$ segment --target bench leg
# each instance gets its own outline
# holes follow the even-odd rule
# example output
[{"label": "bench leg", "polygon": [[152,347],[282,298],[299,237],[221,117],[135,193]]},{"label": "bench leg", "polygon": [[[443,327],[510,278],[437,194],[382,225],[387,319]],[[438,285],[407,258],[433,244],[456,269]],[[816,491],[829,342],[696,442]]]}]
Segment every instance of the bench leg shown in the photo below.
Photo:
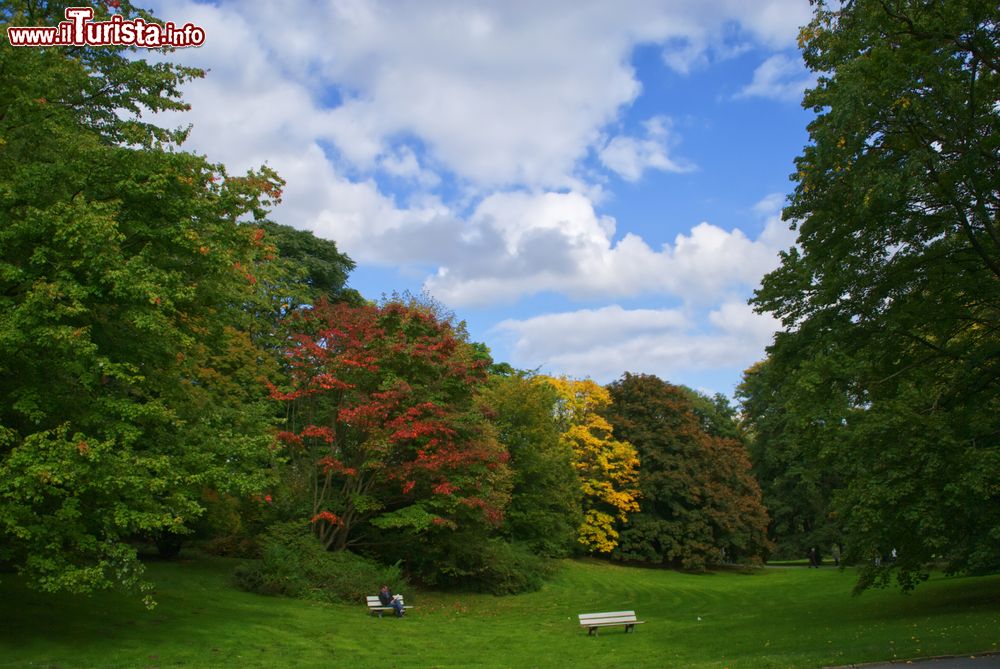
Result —
[{"label": "bench leg", "polygon": [[598,628],[594,627],[590,627],[589,629],[588,627],[588,636],[597,636],[598,632]]},{"label": "bench leg", "polygon": [[625,627],[626,634],[627,633],[631,632],[629,631],[634,631],[634,625],[628,624]]}]

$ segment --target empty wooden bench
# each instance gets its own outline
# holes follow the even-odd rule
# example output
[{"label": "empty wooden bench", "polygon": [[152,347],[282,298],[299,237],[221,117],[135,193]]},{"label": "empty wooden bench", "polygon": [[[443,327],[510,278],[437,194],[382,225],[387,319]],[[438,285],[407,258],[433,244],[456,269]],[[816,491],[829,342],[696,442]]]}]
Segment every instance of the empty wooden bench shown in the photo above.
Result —
[{"label": "empty wooden bench", "polygon": [[634,630],[635,625],[644,623],[646,621],[638,621],[635,611],[620,611],[616,612],[595,613],[579,614],[580,625],[588,629],[588,635],[596,635],[599,628],[612,626],[623,625],[626,633]]},{"label": "empty wooden bench", "polygon": [[[373,616],[377,615],[380,619],[383,613],[387,612],[394,613],[395,609],[391,606],[383,606],[378,596],[367,596],[366,599],[369,612]],[[413,608],[412,606],[404,605],[404,611]]]}]

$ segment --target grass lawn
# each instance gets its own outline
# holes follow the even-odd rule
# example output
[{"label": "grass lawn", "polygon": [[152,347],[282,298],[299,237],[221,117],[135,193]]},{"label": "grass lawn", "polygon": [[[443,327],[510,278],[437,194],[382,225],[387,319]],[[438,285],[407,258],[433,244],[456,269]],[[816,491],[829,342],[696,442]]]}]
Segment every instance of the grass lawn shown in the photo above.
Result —
[{"label": "grass lawn", "polygon": [[[90,668],[197,667],[347,667],[567,667],[802,668],[903,658],[1000,650],[1000,576],[973,578],[934,578],[907,597],[892,590],[850,596],[854,574],[833,569],[769,568],[750,575],[734,573],[695,575],[618,566],[597,561],[567,561],[557,577],[540,592],[506,598],[421,592],[407,593],[407,603],[417,606],[404,619],[367,617],[364,605],[330,605],[251,595],[232,588],[228,577],[237,562],[218,558],[197,558],[176,563],[152,562],[148,570],[159,586],[158,607],[150,612],[128,597],[106,594],[89,597],[43,595],[24,589],[8,574],[0,585],[0,667]],[[635,609],[646,623],[627,636],[617,627],[590,638],[577,626],[577,613]]]}]

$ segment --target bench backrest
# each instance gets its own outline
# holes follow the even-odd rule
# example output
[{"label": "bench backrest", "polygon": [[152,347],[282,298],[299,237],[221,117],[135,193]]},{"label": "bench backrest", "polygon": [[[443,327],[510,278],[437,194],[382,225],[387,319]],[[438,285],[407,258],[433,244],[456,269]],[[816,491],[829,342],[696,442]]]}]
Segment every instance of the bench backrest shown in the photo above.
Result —
[{"label": "bench backrest", "polygon": [[383,606],[378,596],[367,596],[366,598],[368,607],[372,608],[377,607],[383,607]]},{"label": "bench backrest", "polygon": [[617,612],[593,613],[583,614],[579,614],[580,625],[597,624],[605,625],[612,624],[624,624],[637,622],[636,612],[632,611],[621,611]]}]

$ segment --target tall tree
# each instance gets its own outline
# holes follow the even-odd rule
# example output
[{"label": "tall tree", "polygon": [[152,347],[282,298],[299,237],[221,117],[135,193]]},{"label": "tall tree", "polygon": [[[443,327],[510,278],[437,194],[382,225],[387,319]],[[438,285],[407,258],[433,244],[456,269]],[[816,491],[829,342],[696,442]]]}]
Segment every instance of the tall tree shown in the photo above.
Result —
[{"label": "tall tree", "polygon": [[[850,554],[859,561],[896,547],[900,560],[868,563],[858,587],[887,582],[894,568],[904,589],[924,578],[926,565],[940,555],[955,572],[1000,570],[1000,348],[1000,127],[1000,8],[992,1],[855,0],[833,7],[821,2],[800,37],[807,65],[821,76],[803,103],[818,113],[809,128],[811,142],[797,160],[797,187],[783,215],[799,228],[798,248],[785,253],[781,267],[768,275],[753,302],[780,317],[789,331],[775,346],[800,352],[802,362],[819,351],[834,350],[841,359],[833,374],[849,404],[830,430],[828,466],[835,466],[844,481],[836,503]],[[799,384],[803,377],[796,372],[785,383]]]},{"label": "tall tree", "polygon": [[768,518],[761,501],[760,490],[751,473],[744,445],[738,440],[711,431],[732,432],[718,413],[714,414],[715,422],[708,421],[706,412],[714,403],[686,388],[671,385],[652,375],[627,375],[609,385],[611,400],[606,413],[617,435],[635,445],[640,458],[639,483],[642,499],[642,512],[632,515],[628,526],[623,529],[615,556],[621,559],[673,564],[690,569],[699,569],[726,561],[760,562],[769,548],[766,533]]},{"label": "tall tree", "polygon": [[[279,195],[280,181],[268,169],[235,179],[201,158],[175,149],[186,133],[161,129],[140,120],[140,112],[185,108],[177,91],[200,71],[134,59],[120,48],[4,48],[0,49],[0,559],[13,564],[37,587],[78,591],[139,583],[141,570],[128,538],[182,532],[201,512],[199,497],[204,486],[240,493],[261,486],[261,465],[269,461],[263,387],[255,380],[270,370],[249,336],[254,329],[243,306],[257,299],[256,276],[250,271],[261,254],[254,227],[238,221],[262,216]],[[55,26],[66,3],[7,2],[0,4],[0,24]],[[124,1],[118,10],[128,18],[136,12]]]},{"label": "tall tree", "polygon": [[298,469],[305,472],[311,484],[309,514],[318,537],[332,550],[342,550],[358,543],[363,529],[372,526],[402,532],[401,541],[423,541],[468,525],[499,526],[510,488],[506,454],[475,401],[475,390],[486,381],[488,362],[479,358],[462,328],[439,318],[434,309],[417,303],[389,302],[381,306],[320,302],[313,307],[290,315],[290,341],[285,353],[292,372],[289,388],[273,388],[271,397],[288,405],[291,429],[277,434]]},{"label": "tall tree", "polygon": [[574,465],[574,452],[561,436],[556,420],[557,393],[549,383],[525,373],[514,373],[507,375],[493,375],[479,398],[496,427],[498,438],[510,454],[510,466],[513,473],[513,487],[503,530],[508,539],[528,545],[536,554],[551,557],[564,557],[571,553],[576,544],[577,532],[582,521],[580,481]]},{"label": "tall tree", "polygon": [[261,237],[271,252],[268,262],[272,285],[268,286],[272,299],[272,308],[278,318],[303,305],[310,305],[323,298],[330,302],[344,301],[358,303],[362,300],[357,292],[347,287],[348,274],[356,267],[353,261],[338,250],[335,242],[317,237],[313,233],[268,221],[260,223]]},{"label": "tall tree", "polygon": [[601,415],[611,401],[607,390],[591,380],[577,380],[566,378],[538,377],[554,387],[558,396],[556,407],[557,421],[562,431],[562,440],[572,451],[583,494],[583,521],[578,530],[578,541],[588,552],[609,553],[618,545],[619,529],[639,508],[637,482],[639,461],[634,447],[629,442],[614,438],[611,424]]},{"label": "tall tree", "polygon": [[784,354],[788,347],[774,346],[770,357],[747,370],[736,392],[742,406],[742,426],[745,431],[754,475],[762,489],[763,501],[770,518],[768,536],[776,545],[775,556],[786,559],[806,557],[810,548],[829,549],[843,540],[832,505],[834,495],[842,484],[838,470],[829,457],[839,446],[839,426],[847,412],[849,401],[840,384],[830,382],[836,357],[829,352],[819,352],[809,360],[801,361]]}]

